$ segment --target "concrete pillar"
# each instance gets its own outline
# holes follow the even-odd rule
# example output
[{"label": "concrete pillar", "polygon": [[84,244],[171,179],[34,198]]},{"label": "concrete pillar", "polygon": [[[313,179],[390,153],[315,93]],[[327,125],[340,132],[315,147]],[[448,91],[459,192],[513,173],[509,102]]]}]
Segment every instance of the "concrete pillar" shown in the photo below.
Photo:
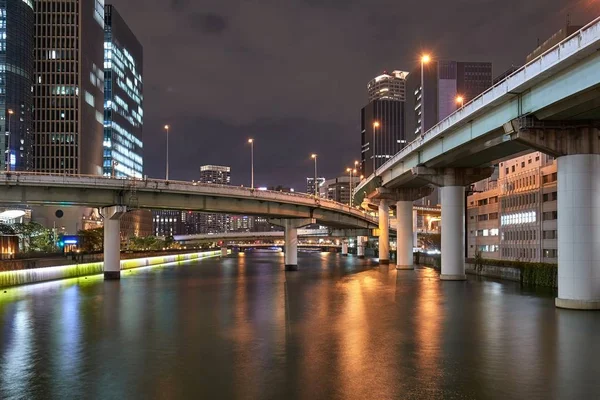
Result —
[{"label": "concrete pillar", "polygon": [[397,241],[397,254],[396,269],[401,270],[414,270],[413,259],[413,204],[409,201],[399,201],[396,203],[397,211],[397,225],[396,229]]},{"label": "concrete pillar", "polygon": [[341,255],[343,256],[347,256],[348,254],[348,248],[349,246],[347,241],[343,241],[341,246]]},{"label": "concrete pillar", "polygon": [[464,186],[445,186],[441,188],[442,211],[441,230],[441,280],[466,280],[465,270],[464,249],[465,238],[464,233],[464,223],[465,219],[464,206]]},{"label": "concrete pillar", "polygon": [[558,296],[555,302],[556,306],[561,308],[593,310],[600,309],[600,254],[598,250],[600,246],[600,209],[599,205],[600,191],[600,182],[598,178],[600,171],[600,154],[581,154],[558,157],[558,219],[557,223],[558,235]]},{"label": "concrete pillar", "polygon": [[418,247],[418,219],[417,210],[413,210],[412,213],[412,221],[413,241],[413,246],[414,248]]},{"label": "concrete pillar", "polygon": [[228,255],[228,251],[227,247],[221,247],[221,255],[222,257],[226,257]]},{"label": "concrete pillar", "polygon": [[364,258],[365,256],[365,242],[364,237],[360,236],[358,236],[356,240],[357,240],[357,257],[360,258]]},{"label": "concrete pillar", "polygon": [[121,206],[113,206],[102,208],[100,211],[104,219],[104,263],[103,267],[105,280],[116,280],[120,279],[120,217],[126,212],[126,208]]},{"label": "concrete pillar", "polygon": [[389,264],[389,205],[387,201],[381,200],[379,204],[379,264]]},{"label": "concrete pillar", "polygon": [[292,220],[285,220],[284,224],[285,232],[285,269],[288,271],[298,271],[297,255],[298,237],[297,232],[297,228],[294,224]]}]

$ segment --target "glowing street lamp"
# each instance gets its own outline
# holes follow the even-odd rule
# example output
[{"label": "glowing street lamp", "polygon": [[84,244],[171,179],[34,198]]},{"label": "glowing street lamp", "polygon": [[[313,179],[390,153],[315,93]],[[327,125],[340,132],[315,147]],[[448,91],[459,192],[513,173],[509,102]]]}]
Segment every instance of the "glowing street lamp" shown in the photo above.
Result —
[{"label": "glowing street lamp", "polygon": [[421,57],[421,134],[424,134],[425,128],[424,129],[425,119],[425,114],[424,110],[425,106],[424,101],[424,65],[430,62],[431,61],[431,57],[427,54],[423,54]]},{"label": "glowing street lamp", "polygon": [[378,120],[373,123],[373,151],[372,149],[373,157],[373,171],[374,177],[376,174],[376,139],[377,129],[380,128],[381,124]]},{"label": "glowing street lamp", "polygon": [[353,205],[353,187],[352,189],[353,183],[353,174],[354,174],[358,173],[356,169],[348,168],[346,170],[349,174],[349,179],[350,177],[349,183],[350,199],[349,204],[351,208]]},{"label": "glowing street lamp", "polygon": [[168,182],[169,178],[169,133],[170,127],[169,125],[165,125],[164,128],[166,131],[166,179]]},{"label": "glowing street lamp", "polygon": [[457,104],[460,105],[460,108],[464,107],[464,97],[459,95],[459,96],[455,97],[457,98],[455,99]]},{"label": "glowing street lamp", "polygon": [[249,140],[248,138],[248,142],[251,146],[251,188],[254,189],[254,163],[253,159],[254,159],[253,155],[254,151],[254,144],[253,146],[254,141],[251,137]]}]

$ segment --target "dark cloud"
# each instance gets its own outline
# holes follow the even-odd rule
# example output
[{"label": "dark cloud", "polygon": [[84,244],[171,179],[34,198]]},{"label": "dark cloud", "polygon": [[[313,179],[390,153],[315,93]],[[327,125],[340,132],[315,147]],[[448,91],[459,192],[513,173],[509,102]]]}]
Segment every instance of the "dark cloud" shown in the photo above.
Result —
[{"label": "dark cloud", "polygon": [[170,0],[170,4],[172,9],[175,10],[181,10],[185,8],[189,3],[189,0]]},{"label": "dark cloud", "polygon": [[209,13],[193,13],[189,15],[189,20],[193,28],[203,33],[207,34],[211,34],[218,35],[223,33],[228,27],[228,22],[226,17],[217,14]]},{"label": "dark cloud", "polygon": [[233,182],[248,183],[249,150],[245,142],[250,135],[256,139],[257,175],[266,184],[288,184],[300,187],[306,176],[311,175],[310,152],[319,152],[319,169],[327,178],[339,175],[360,153],[359,109],[366,103],[365,83],[383,70],[401,69],[411,71],[416,64],[420,52],[426,50],[439,59],[491,61],[497,74],[514,64],[521,64],[540,38],[545,39],[564,25],[568,12],[574,24],[583,24],[600,14],[600,3],[588,0],[431,0],[427,1],[369,0],[201,0],[112,0],[144,46],[145,122],[145,164],[149,176],[164,176],[164,133],[161,128],[167,122],[173,126],[171,138],[171,173],[176,178],[195,179],[201,164],[216,163],[233,166]]}]

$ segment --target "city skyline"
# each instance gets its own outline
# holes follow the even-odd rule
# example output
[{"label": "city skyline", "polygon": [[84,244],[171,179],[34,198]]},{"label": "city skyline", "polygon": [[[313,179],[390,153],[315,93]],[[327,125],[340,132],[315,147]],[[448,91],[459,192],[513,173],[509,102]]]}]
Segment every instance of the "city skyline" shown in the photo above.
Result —
[{"label": "city skyline", "polygon": [[[289,14],[289,8],[256,3],[241,17],[234,3],[226,1],[201,6],[189,1],[151,2],[113,0],[145,48],[146,98],[145,117],[145,157],[148,176],[164,177],[164,123],[170,123],[171,179],[193,180],[199,164],[230,164],[235,174],[234,185],[250,185],[250,152],[246,142],[249,137],[255,138],[255,186],[270,186],[283,183],[297,189],[305,186],[305,178],[311,174],[310,152],[320,153],[319,176],[334,177],[342,174],[345,166],[340,164],[340,158],[349,163],[358,157],[360,120],[356,111],[366,103],[364,84],[387,69],[408,69],[424,49],[436,59],[487,59],[494,64],[494,74],[502,72],[513,64],[519,64],[537,43],[538,38],[544,39],[563,25],[569,12],[573,24],[584,24],[600,12],[600,5],[578,1],[567,7],[559,0],[529,2],[520,15],[510,18],[514,30],[501,37],[497,35],[502,15],[510,14],[511,4],[477,6],[461,8],[439,2],[435,16],[419,24],[400,25],[390,15],[390,8],[356,2],[298,2],[298,16]],[[309,46],[301,44],[291,33],[306,30],[303,19],[317,19],[324,29],[310,32]],[[282,33],[276,41],[289,40],[289,46],[275,46],[272,31],[255,26],[260,21],[266,27],[289,30],[290,34]],[[372,23],[363,22],[365,13],[372,14]],[[439,25],[451,33],[439,36]],[[405,15],[408,11],[398,5],[397,12]],[[340,39],[345,46],[331,46]],[[221,147],[220,142],[225,138],[229,146]],[[362,31],[354,23],[367,24]],[[425,12],[420,8],[412,8],[413,13]],[[290,21],[284,26],[277,25],[277,21]],[[243,35],[248,29],[254,33],[248,37]],[[165,27],[160,32],[155,29],[157,24]],[[482,21],[481,25],[473,25],[473,20]],[[537,15],[533,24],[529,15]]]}]

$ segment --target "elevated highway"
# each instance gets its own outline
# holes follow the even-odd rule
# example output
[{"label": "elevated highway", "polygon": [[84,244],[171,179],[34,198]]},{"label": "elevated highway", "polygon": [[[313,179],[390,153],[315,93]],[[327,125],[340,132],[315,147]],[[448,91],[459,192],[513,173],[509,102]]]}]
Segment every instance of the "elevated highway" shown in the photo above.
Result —
[{"label": "elevated highway", "polygon": [[98,208],[104,219],[104,253],[105,279],[120,278],[119,250],[120,246],[120,217],[131,209],[158,209],[198,211],[246,215],[258,215],[268,217],[272,224],[283,226],[285,231],[286,265],[288,269],[297,269],[297,228],[316,223],[336,229],[372,229],[378,225],[368,213],[333,201],[316,198],[308,195],[256,190],[248,188],[154,179],[118,179],[96,176],[55,175],[18,172],[2,172],[0,176],[0,204],[81,206]]},{"label": "elevated highway", "polygon": [[[398,239],[398,265],[411,264],[408,233],[411,224],[410,205],[413,201],[428,194],[432,185],[440,187],[442,203],[442,280],[464,280],[464,187],[491,175],[494,165],[505,159],[536,150],[558,157],[558,228],[559,293],[556,302],[558,307],[600,309],[600,266],[595,250],[600,244],[600,214],[597,203],[600,193],[597,177],[600,171],[600,17],[539,56],[462,107],[417,138],[376,170],[373,174],[358,185],[355,191],[355,204],[374,204],[384,216],[390,205],[395,204],[399,216],[397,230],[403,233]],[[383,237],[388,229],[386,221],[380,220],[380,227]],[[387,258],[385,246],[380,246],[380,261]]]}]

